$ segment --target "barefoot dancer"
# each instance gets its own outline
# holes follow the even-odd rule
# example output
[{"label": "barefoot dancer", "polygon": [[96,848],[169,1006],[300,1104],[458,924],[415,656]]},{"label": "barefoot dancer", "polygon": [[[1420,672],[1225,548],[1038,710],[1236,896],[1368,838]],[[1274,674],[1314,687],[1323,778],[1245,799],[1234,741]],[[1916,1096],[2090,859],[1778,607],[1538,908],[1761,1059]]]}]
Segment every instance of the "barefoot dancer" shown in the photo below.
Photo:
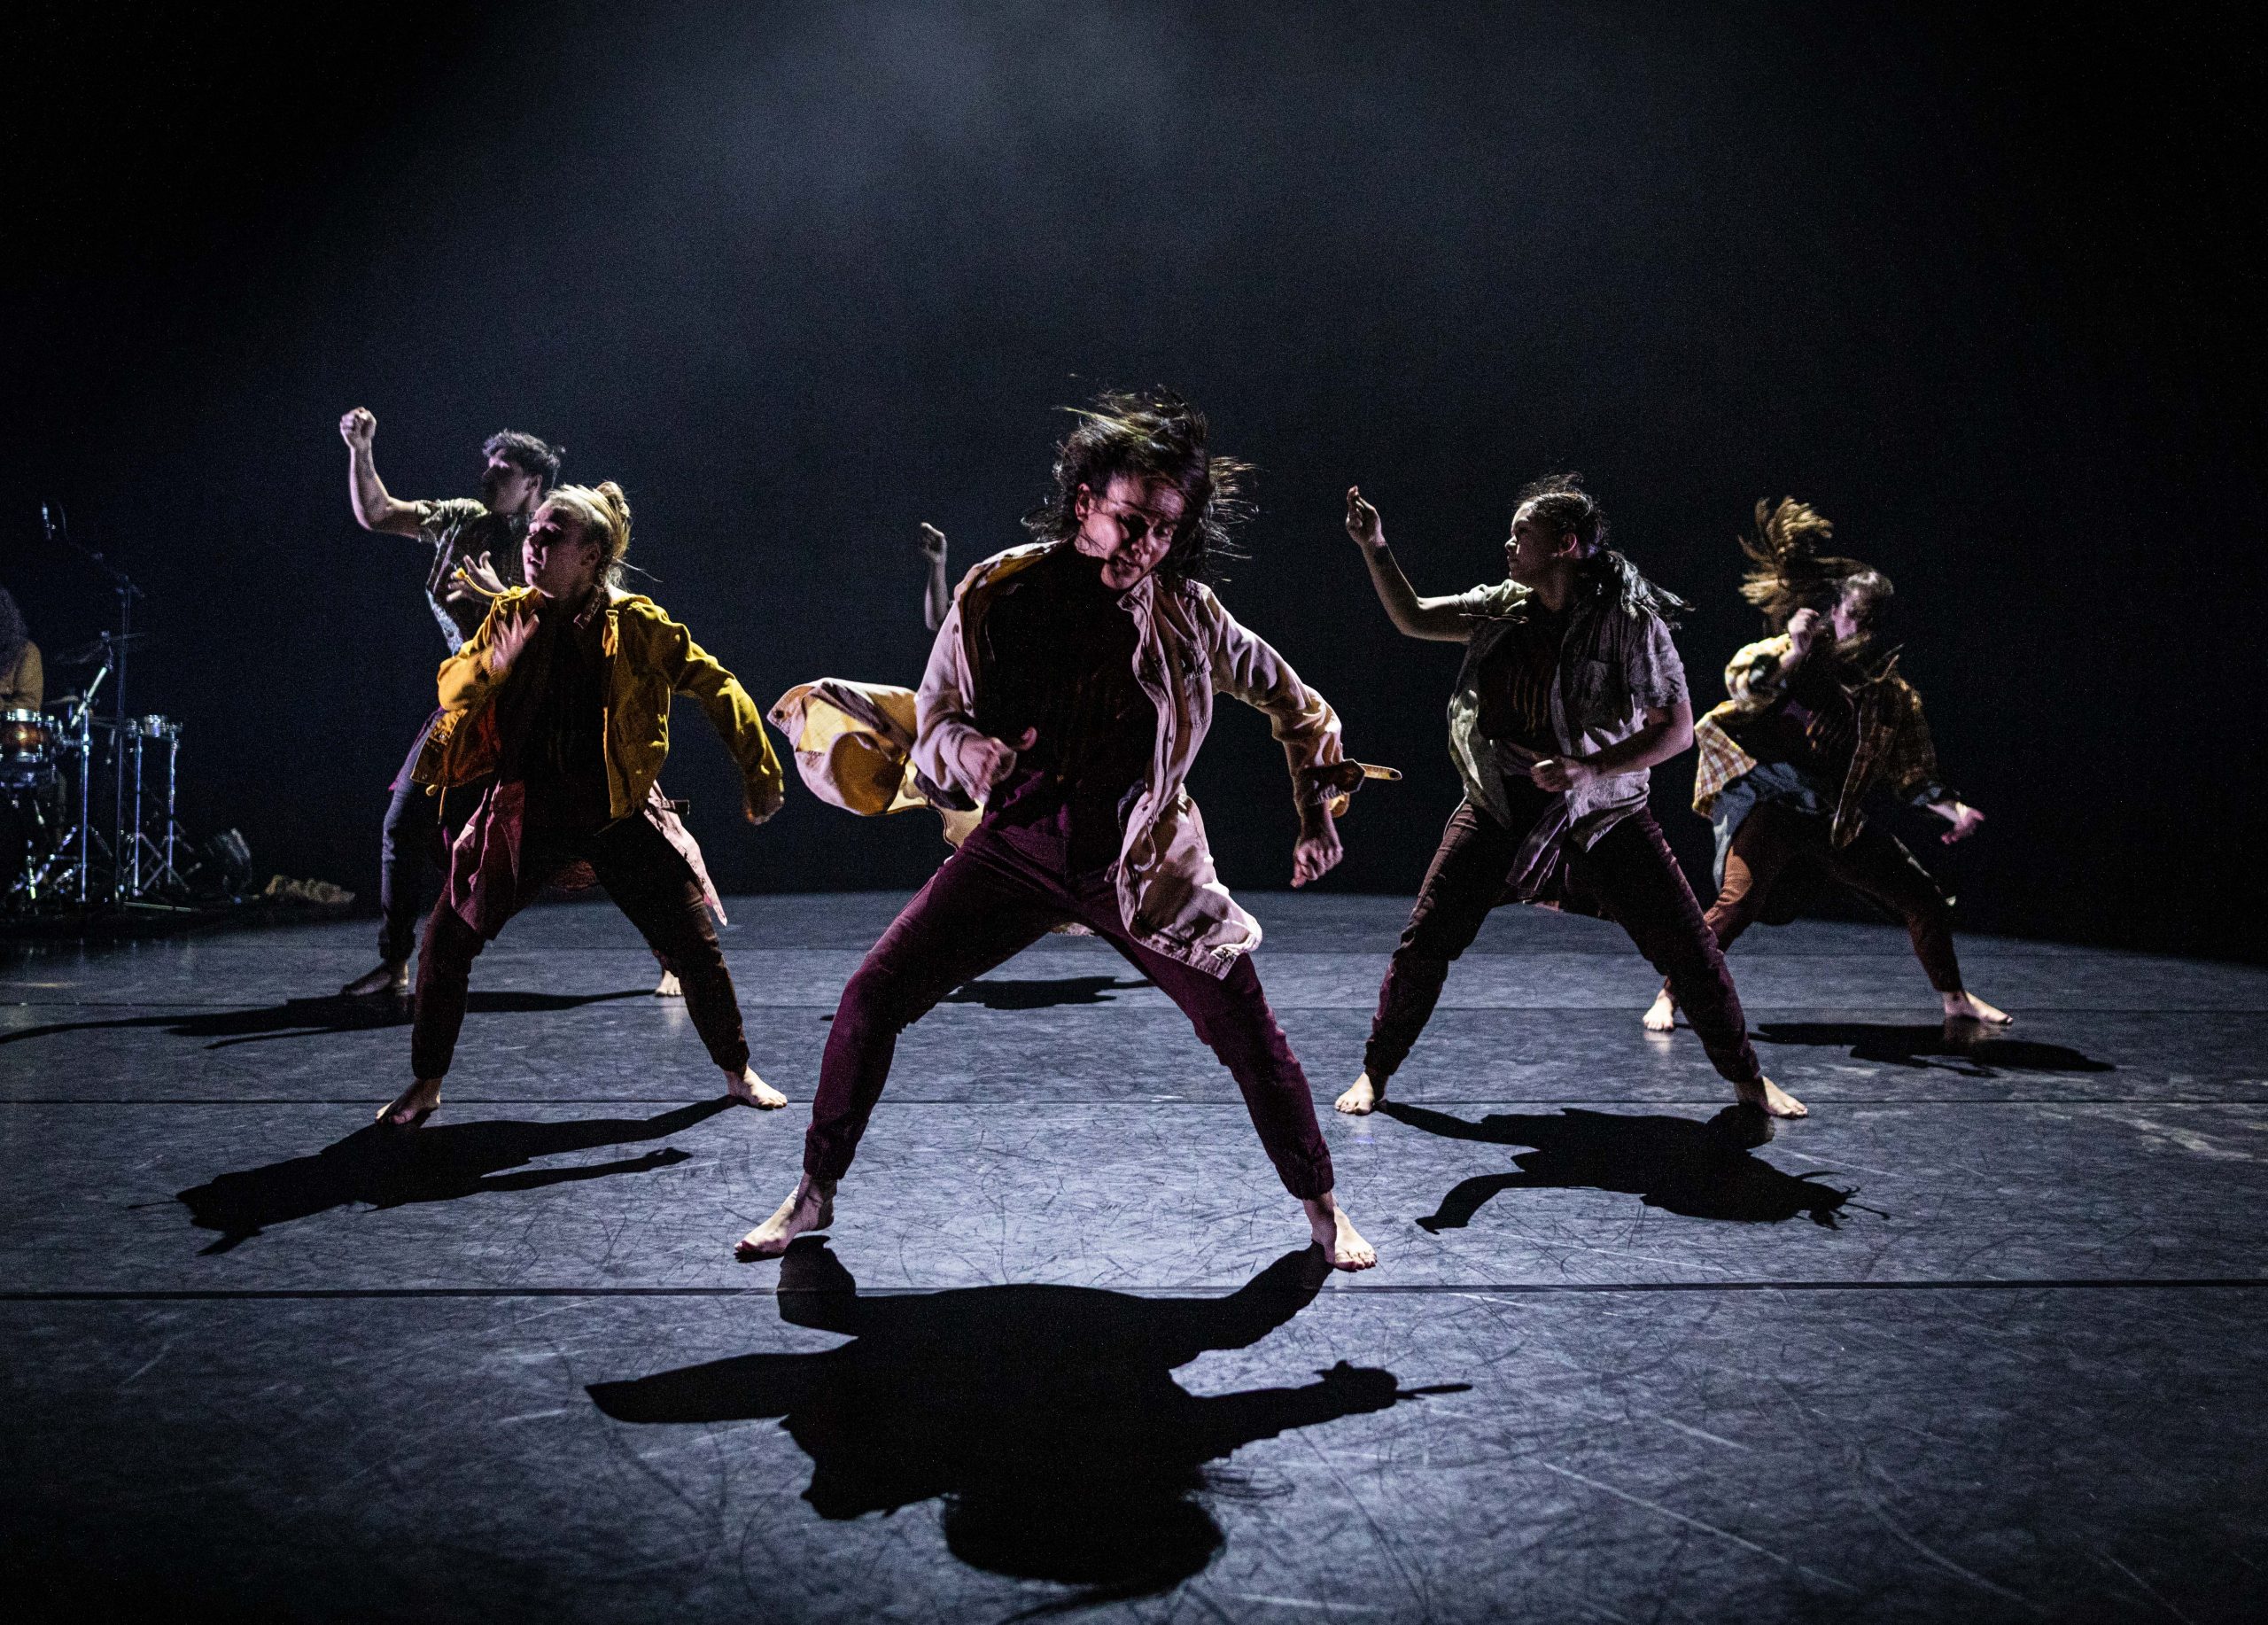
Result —
[{"label": "barefoot dancer", "polygon": [[1467,643],[1468,650],[1449,711],[1451,749],[1466,795],[1449,822],[1382,987],[1361,1076],[1336,1101],[1337,1110],[1359,1116],[1372,1110],[1431,1015],[1449,970],[1500,901],[1572,902],[1612,917],[1684,996],[1710,1059],[1743,1102],[1781,1116],[1806,1116],[1806,1108],[1764,1077],[1748,1038],[1738,996],[1696,900],[1646,805],[1649,768],[1688,748],[1693,726],[1682,668],[1664,613],[1683,606],[1604,544],[1607,524],[1598,504],[1571,474],[1538,481],[1523,492],[1505,550],[1509,579],[1452,596],[1419,598],[1386,545],[1378,510],[1350,488],[1346,521],[1393,624],[1410,637]]},{"label": "barefoot dancer", "polygon": [[[529,515],[557,478],[563,453],[533,435],[501,430],[485,442],[481,498],[408,501],[392,496],[374,467],[375,416],[367,408],[356,408],[343,415],[338,428],[350,453],[350,499],[356,521],[366,530],[417,539],[433,550],[424,587],[429,605],[452,654],[481,626],[491,596],[518,582],[522,539]],[[429,795],[411,776],[434,719],[427,719],[392,785],[381,840],[379,964],[339,990],[346,997],[407,992],[425,867],[440,851],[439,830],[447,828],[440,797]]]},{"label": "barefoot dancer", "polygon": [[1207,733],[1216,690],[1265,711],[1286,750],[1301,822],[1293,883],[1321,877],[1341,856],[1334,819],[1345,779],[1337,717],[1268,644],[1237,623],[1202,581],[1236,507],[1243,464],[1208,456],[1205,418],[1175,396],[1103,396],[1060,447],[1052,499],[1026,521],[1041,541],[995,556],[969,572],[937,635],[920,694],[914,763],[933,785],[987,807],[984,819],[886,931],[845,989],[827,1043],[799,1185],[777,1211],[738,1244],[742,1258],[778,1256],[797,1234],[830,1225],[834,1193],[882,1090],[899,1033],[951,991],[1014,955],[1065,919],[1089,925],[1177,1002],[1236,1078],[1267,1152],[1334,1265],[1357,1271],[1376,1258],[1333,1198],[1333,1173],[1305,1077],[1272,1015],[1249,958],[1262,931],[1219,883],[1184,780]]},{"label": "barefoot dancer", "polygon": [[378,1115],[387,1124],[412,1127],[435,1108],[464,1014],[471,961],[511,917],[553,882],[589,873],[682,981],[689,1014],[734,1099],[766,1108],[787,1103],[750,1069],[738,1003],[692,864],[669,835],[676,821],[652,789],[667,752],[669,703],[680,692],[700,704],[743,772],[749,820],[760,823],[781,805],[783,778],[755,705],[734,679],[647,597],[622,593],[613,581],[631,539],[631,512],[618,486],[558,489],[533,516],[522,547],[526,587],[500,595],[480,628],[439,671],[440,716],[417,766],[418,781],[451,786],[494,777],[454,849],[446,892],[429,917],[420,958],[411,1056],[415,1083]]},{"label": "barefoot dancer", "polygon": [[[1972,834],[1984,817],[1938,781],[1935,754],[1919,696],[1896,670],[1898,652],[1878,647],[1879,609],[1893,592],[1889,579],[1855,559],[1818,556],[1815,546],[1832,538],[1832,525],[1810,507],[1789,499],[1757,503],[1755,536],[1742,543],[1752,564],[1742,591],[1778,634],[1739,650],[1725,673],[1729,697],[1697,725],[1701,756],[1693,805],[1715,826],[1719,895],[1705,916],[1720,947],[1728,948],[1758,918],[1782,924],[1793,912],[1777,884],[1795,870],[1821,869],[1900,918],[1948,1018],[2005,1024],[2013,1018],[1965,989],[1951,937],[1951,903],[1883,818],[1898,799],[1924,808],[1951,826],[1939,838],[1948,845]],[[1649,1030],[1669,1031],[1674,1025],[1676,994],[1666,984],[1643,1019]]]}]

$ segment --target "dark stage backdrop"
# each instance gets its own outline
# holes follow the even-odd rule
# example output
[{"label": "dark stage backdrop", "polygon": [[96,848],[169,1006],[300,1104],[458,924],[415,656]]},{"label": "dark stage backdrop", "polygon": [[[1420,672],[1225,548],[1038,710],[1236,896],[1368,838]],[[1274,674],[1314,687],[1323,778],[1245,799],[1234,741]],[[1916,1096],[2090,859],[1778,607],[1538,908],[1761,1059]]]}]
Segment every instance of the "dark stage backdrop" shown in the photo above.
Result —
[{"label": "dark stage backdrop", "polygon": [[[1886,569],[1948,775],[1991,819],[1968,847],[1930,850],[1973,927],[2257,957],[2261,542],[2258,256],[2233,237],[2254,219],[2260,77],[2237,10],[2000,8],[1992,22],[1869,6],[936,4],[302,8],[38,6],[10,84],[9,418],[0,482],[0,569],[51,651],[105,625],[109,602],[90,571],[41,540],[37,504],[52,498],[147,587],[133,705],[184,719],[189,819],[243,828],[263,867],[372,890],[384,787],[428,705],[440,642],[419,597],[419,549],[352,525],[337,417],[369,405],[382,474],[400,496],[472,494],[481,438],[508,424],[564,441],[570,478],[625,484],[652,591],[765,702],[819,674],[913,682],[922,661],[916,522],[948,531],[958,568],[1018,539],[1068,404],[1100,385],[1171,384],[1212,413],[1220,447],[1259,463],[1261,510],[1225,597],[1340,706],[1351,751],[1410,774],[1357,803],[1335,888],[1410,891],[1456,796],[1441,713],[1457,651],[1394,636],[1339,525],[1345,486],[1361,481],[1422,591],[1495,577],[1512,491],[1539,471],[1580,467],[1645,568],[1698,604],[1682,635],[1698,709],[1755,621],[1736,601],[1736,533],[1758,496],[1799,494],[1835,517],[1840,544]],[[940,854],[934,819],[858,823],[796,789],[771,827],[745,831],[724,755],[685,705],[668,775],[728,890],[910,886]],[[1257,716],[1230,707],[1194,782],[1232,886],[1285,884],[1293,823],[1279,758]],[[1708,832],[1683,806],[1691,758],[1658,774],[1663,815],[1699,879]]]}]

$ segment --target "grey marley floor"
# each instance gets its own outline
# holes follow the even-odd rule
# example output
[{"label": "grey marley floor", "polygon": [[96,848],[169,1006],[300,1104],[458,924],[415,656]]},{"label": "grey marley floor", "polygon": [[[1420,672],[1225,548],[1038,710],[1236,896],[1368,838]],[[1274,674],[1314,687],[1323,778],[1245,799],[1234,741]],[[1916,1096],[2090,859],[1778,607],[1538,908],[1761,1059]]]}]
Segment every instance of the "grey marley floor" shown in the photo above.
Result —
[{"label": "grey marley floor", "polygon": [[[1051,938],[913,1029],[827,1243],[743,1267],[727,1248],[788,1186],[835,995],[900,899],[876,895],[741,899],[726,939],[762,1071],[796,1102],[778,1115],[723,1108],[683,1011],[650,999],[651,960],[604,904],[535,910],[485,956],[444,1112],[408,1146],[358,1129],[406,1076],[402,1015],[322,997],[368,961],[363,923],[0,960],[2,1606],[14,1617],[755,1621],[998,1619],[1071,1603],[1081,1619],[1164,1621],[2256,1619],[2268,1551],[2263,1248],[2268,1211],[2268,973],[2027,944],[1965,942],[1972,985],[2021,1017],[2006,1038],[1947,1035],[1900,934],[1827,923],[1754,933],[1734,963],[1769,1069],[1817,1114],[1745,1150],[1705,1126],[1725,1097],[1690,1034],[1643,1035],[1649,974],[1612,926],[1504,910],[1464,963],[1400,1085],[1401,1116],[1326,1120],[1343,1195],[1384,1258],[1373,1273],[1318,1282],[1228,1078],[1158,993],[1094,942]],[[1324,1106],[1353,1072],[1401,900],[1261,895],[1262,977]]]}]

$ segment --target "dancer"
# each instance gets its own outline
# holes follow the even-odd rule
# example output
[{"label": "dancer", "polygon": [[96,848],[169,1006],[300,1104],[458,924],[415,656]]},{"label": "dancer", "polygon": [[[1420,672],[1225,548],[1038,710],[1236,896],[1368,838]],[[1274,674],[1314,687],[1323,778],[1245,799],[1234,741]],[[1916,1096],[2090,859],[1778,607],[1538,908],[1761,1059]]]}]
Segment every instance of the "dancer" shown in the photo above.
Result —
[{"label": "dancer", "polygon": [[471,960],[547,884],[589,873],[682,981],[689,1015],[735,1100],[769,1108],[787,1103],[752,1070],[734,990],[691,861],[672,840],[653,786],[667,755],[669,703],[680,692],[700,704],[743,772],[748,819],[761,823],[782,804],[783,778],[755,705],[736,680],[650,599],[621,592],[615,581],[631,539],[631,509],[618,486],[555,489],[531,520],[521,547],[525,587],[501,593],[477,633],[439,670],[440,715],[416,766],[416,781],[445,787],[488,782],[453,852],[444,895],[429,917],[420,955],[412,1043],[413,1084],[378,1114],[391,1126],[415,1127],[435,1109],[464,1014]]},{"label": "dancer", "polygon": [[1346,521],[1392,623],[1407,635],[1469,646],[1449,710],[1450,747],[1466,792],[1446,828],[1382,986],[1361,1077],[1335,1101],[1340,1113],[1371,1113],[1431,1015],[1449,971],[1500,901],[1563,903],[1612,917],[1684,999],[1711,1061],[1743,1103],[1777,1116],[1804,1116],[1807,1108],[1765,1077],[1749,1039],[1738,996],[1699,906],[1647,806],[1648,769],[1690,744],[1693,719],[1666,613],[1685,607],[1606,545],[1607,522],[1599,504],[1571,473],[1538,480],[1522,491],[1505,550],[1509,579],[1446,597],[1418,597],[1387,548],[1378,510],[1350,488]]},{"label": "dancer", "polygon": [[[1754,535],[1741,543],[1751,564],[1741,590],[1776,635],[1742,649],[1725,671],[1728,697],[1697,725],[1700,755],[1693,805],[1715,827],[1717,897],[1705,916],[1720,948],[1727,948],[1757,919],[1781,924],[1794,915],[1789,876],[1819,869],[1883,906],[1906,924],[1916,955],[1939,995],[1944,1018],[2005,1025],[2014,1018],[1965,989],[1951,935],[1951,901],[1887,825],[1885,814],[1900,799],[1944,819],[1947,845],[1973,835],[1984,818],[1938,781],[1935,753],[1919,695],[1896,669],[1899,652],[1879,647],[1881,610],[1894,590],[1889,579],[1854,558],[1819,556],[1816,547],[1832,538],[1832,524],[1808,506],[1786,497],[1776,505],[1757,502]],[[1643,1019],[1649,1030],[1671,1031],[1677,1010],[1676,991],[1666,984]]]},{"label": "dancer", "polygon": [[[373,447],[377,421],[369,409],[358,407],[343,415],[338,428],[350,453],[350,497],[356,521],[366,530],[415,538],[432,549],[425,582],[426,602],[452,654],[480,628],[492,596],[519,582],[521,542],[529,516],[557,478],[564,452],[530,434],[506,429],[484,443],[481,499],[404,501],[392,496],[375,470]],[[381,837],[379,964],[340,988],[344,997],[407,993],[409,961],[420,918],[423,873],[441,857],[442,800],[413,781],[412,773],[433,722],[431,717],[416,736],[392,787]],[[461,796],[459,805],[470,807],[474,797]]]},{"label": "dancer", "polygon": [[920,693],[913,761],[928,781],[964,803],[984,802],[985,817],[885,932],[845,989],[827,1042],[799,1183],[777,1211],[738,1243],[743,1259],[778,1256],[797,1234],[831,1225],[833,1198],[885,1084],[899,1033],[952,990],[1024,949],[1060,920],[1087,924],[1177,1002],[1235,1077],[1270,1160],[1336,1268],[1368,1269],[1377,1258],[1333,1197],[1333,1174],[1305,1077],[1272,1015],[1249,958],[1262,933],[1219,882],[1184,779],[1209,727],[1214,695],[1223,691],[1265,712],[1286,752],[1301,825],[1292,877],[1301,886],[1329,872],[1342,854],[1333,819],[1360,765],[1342,761],[1338,717],[1266,642],[1237,623],[1205,583],[1241,504],[1243,463],[1208,455],[1205,417],[1177,396],[1104,394],[1059,447],[1052,498],[1025,520],[1038,541],[988,558],[965,578],[937,634]]}]

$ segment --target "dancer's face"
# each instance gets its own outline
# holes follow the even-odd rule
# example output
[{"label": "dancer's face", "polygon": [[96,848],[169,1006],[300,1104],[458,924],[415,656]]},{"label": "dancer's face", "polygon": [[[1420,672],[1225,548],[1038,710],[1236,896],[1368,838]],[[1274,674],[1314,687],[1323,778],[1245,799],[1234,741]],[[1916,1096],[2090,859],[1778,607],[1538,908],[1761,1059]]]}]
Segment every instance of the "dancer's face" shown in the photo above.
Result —
[{"label": "dancer's face", "polygon": [[602,551],[598,542],[584,540],[579,525],[573,516],[548,502],[532,517],[523,541],[523,576],[529,587],[547,598],[573,602],[584,596],[595,583]]},{"label": "dancer's face", "polygon": [[1115,476],[1100,496],[1082,485],[1075,510],[1080,525],[1073,543],[1080,554],[1102,561],[1101,579],[1113,591],[1128,590],[1153,571],[1169,552],[1184,510],[1185,498],[1171,481]]},{"label": "dancer's face", "polygon": [[1557,568],[1573,560],[1578,542],[1573,532],[1554,532],[1533,517],[1533,503],[1524,505],[1517,511],[1505,548],[1507,573],[1512,580],[1526,586],[1536,586]]},{"label": "dancer's face", "polygon": [[527,512],[532,506],[538,493],[538,478],[522,470],[501,451],[489,455],[482,478],[483,502],[492,512],[508,515]]},{"label": "dancer's face", "polygon": [[1835,641],[1839,645],[1848,643],[1860,635],[1863,624],[1860,597],[1856,592],[1845,595],[1830,612],[1829,618]]}]

